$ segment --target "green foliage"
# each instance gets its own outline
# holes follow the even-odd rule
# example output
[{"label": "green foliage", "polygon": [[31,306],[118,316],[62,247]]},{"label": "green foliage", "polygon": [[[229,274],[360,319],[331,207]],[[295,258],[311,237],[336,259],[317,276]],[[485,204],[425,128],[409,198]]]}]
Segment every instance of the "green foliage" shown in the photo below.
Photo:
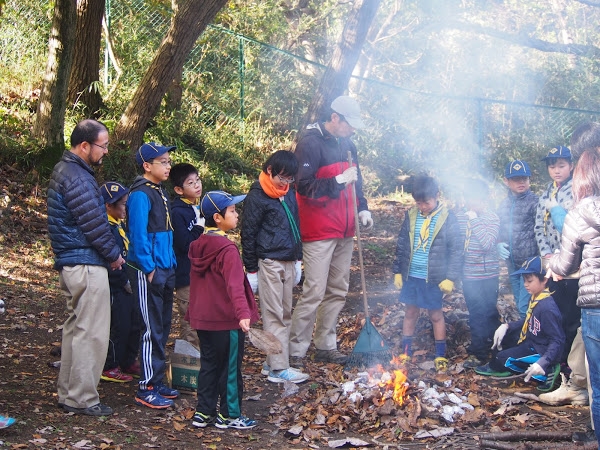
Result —
[{"label": "green foliage", "polygon": [[42,155],[41,148],[31,136],[31,113],[27,108],[28,102],[22,99],[9,107],[0,103],[0,163],[7,164],[16,164],[21,167],[28,168],[33,168]]}]

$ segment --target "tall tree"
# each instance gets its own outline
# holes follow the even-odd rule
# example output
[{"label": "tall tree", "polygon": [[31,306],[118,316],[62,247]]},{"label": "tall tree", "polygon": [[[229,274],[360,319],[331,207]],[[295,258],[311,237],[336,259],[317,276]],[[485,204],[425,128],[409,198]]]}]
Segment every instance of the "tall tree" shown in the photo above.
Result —
[{"label": "tall tree", "polygon": [[33,134],[46,149],[43,165],[47,166],[57,159],[64,149],[64,121],[66,106],[67,89],[71,70],[75,37],[75,29],[73,25],[76,20],[76,0],[56,0],[53,15],[52,27],[49,42],[49,53],[35,120],[33,128]]},{"label": "tall tree", "polygon": [[173,0],[173,7],[174,13],[169,29],[156,54],[115,129],[115,138],[117,142],[122,142],[133,150],[141,145],[144,133],[148,124],[158,111],[163,97],[171,84],[181,70],[196,40],[222,7],[226,4],[228,0]]},{"label": "tall tree", "polygon": [[77,19],[76,36],[73,60],[74,62],[70,77],[67,100],[70,105],[80,101],[84,106],[86,116],[97,118],[99,109],[103,106],[102,97],[98,89],[102,24],[105,7],[105,0],[77,0]]},{"label": "tall tree", "polygon": [[365,41],[371,24],[382,0],[355,0],[353,7],[349,15],[340,40],[336,46],[330,63],[321,80],[319,87],[310,104],[305,119],[305,123],[315,122],[323,105],[330,103],[336,97],[343,94],[348,85],[352,73],[360,55],[361,49]]}]

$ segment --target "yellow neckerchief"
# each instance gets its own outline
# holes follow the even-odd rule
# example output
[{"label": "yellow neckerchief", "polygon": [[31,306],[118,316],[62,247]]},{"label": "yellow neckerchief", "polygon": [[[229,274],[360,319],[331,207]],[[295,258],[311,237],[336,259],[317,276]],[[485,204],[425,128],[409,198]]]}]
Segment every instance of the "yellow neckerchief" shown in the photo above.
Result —
[{"label": "yellow neckerchief", "polygon": [[[558,192],[561,186],[555,181],[553,181],[553,185],[552,183],[553,188],[549,196],[549,199],[555,198],[555,200],[557,200]],[[546,208],[545,214],[544,217],[544,235],[547,235],[547,227],[549,223],[550,217],[550,210]]]},{"label": "yellow neckerchief", "polygon": [[182,197],[179,198],[185,203],[194,206],[198,206],[199,204],[200,199],[199,198],[192,201],[186,198]]},{"label": "yellow neckerchief", "polygon": [[226,237],[226,232],[216,227],[205,227],[204,231],[204,235],[205,234],[217,235]]},{"label": "yellow neckerchief", "polygon": [[421,247],[425,253],[426,251],[430,233],[430,227],[432,218],[436,216],[441,210],[443,205],[440,201],[438,204],[434,210],[427,216],[424,216],[419,212],[420,215],[425,218],[421,226],[419,237],[419,241],[417,246],[414,251],[416,251]]},{"label": "yellow neckerchief", "polygon": [[551,294],[547,288],[540,293],[534,298],[533,294],[530,300],[524,323],[522,327],[519,339],[517,344],[519,344],[525,340],[527,332],[529,320],[530,320],[533,310],[539,301],[551,296]]},{"label": "yellow neckerchief", "polygon": [[259,176],[259,182],[264,192],[271,198],[279,198],[285,196],[289,190],[289,184],[286,184],[284,188],[280,188],[274,185],[272,181],[270,176],[264,172],[261,172]]},{"label": "yellow neckerchief", "polygon": [[125,251],[128,251],[129,240],[128,239],[122,225],[123,221],[122,219],[116,219],[108,213],[108,220],[110,225],[115,225],[119,233],[123,240],[124,246]]}]

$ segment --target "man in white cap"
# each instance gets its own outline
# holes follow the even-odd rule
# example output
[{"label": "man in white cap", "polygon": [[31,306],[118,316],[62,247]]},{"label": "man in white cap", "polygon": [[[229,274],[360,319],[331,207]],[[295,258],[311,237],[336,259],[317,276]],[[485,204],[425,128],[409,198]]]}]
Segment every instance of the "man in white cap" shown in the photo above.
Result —
[{"label": "man in white cap", "polygon": [[[314,332],[314,341],[316,349],[315,361],[345,364],[347,356],[338,351],[336,331],[338,316],[344,305],[349,285],[349,276],[355,230],[354,209],[352,203],[352,183],[355,184],[360,223],[368,229],[374,224],[362,191],[362,179],[359,167],[356,148],[350,137],[363,126],[359,104],[349,96],[340,96],[335,99],[322,115],[322,121],[308,125],[296,148],[295,153],[299,161],[299,169],[296,179],[305,275],[303,293],[294,310],[290,335],[290,366],[301,369]],[[348,151],[352,156],[352,166],[348,161]]]}]

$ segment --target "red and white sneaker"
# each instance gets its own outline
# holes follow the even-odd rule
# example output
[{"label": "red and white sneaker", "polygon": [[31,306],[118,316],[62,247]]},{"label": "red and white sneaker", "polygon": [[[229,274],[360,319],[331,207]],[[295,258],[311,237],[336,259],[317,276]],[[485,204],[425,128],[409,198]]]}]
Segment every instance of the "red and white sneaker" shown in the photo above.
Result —
[{"label": "red and white sneaker", "polygon": [[141,369],[138,361],[136,359],[129,367],[122,369],[122,372],[134,378],[139,379],[140,377]]},{"label": "red and white sneaker", "polygon": [[129,375],[123,373],[119,367],[115,367],[115,368],[108,370],[103,371],[101,377],[102,380],[107,381],[122,383],[133,381],[133,377]]}]

